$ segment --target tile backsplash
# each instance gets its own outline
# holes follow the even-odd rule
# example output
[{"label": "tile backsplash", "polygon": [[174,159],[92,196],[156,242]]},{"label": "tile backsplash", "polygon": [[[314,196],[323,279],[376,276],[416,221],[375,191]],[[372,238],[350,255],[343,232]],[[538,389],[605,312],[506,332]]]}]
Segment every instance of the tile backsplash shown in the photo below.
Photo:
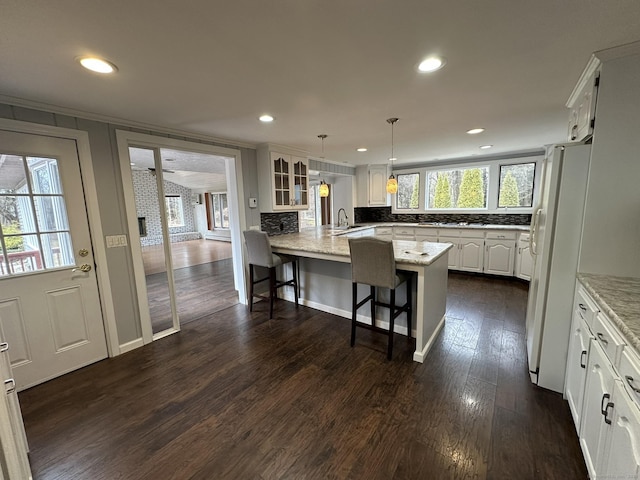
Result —
[{"label": "tile backsplash", "polygon": [[280,213],[260,213],[261,221],[261,230],[265,232],[269,235],[278,235],[298,232],[298,212],[284,212]]},{"label": "tile backsplash", "polygon": [[446,214],[393,214],[390,207],[356,207],[354,210],[354,223],[385,222],[406,223],[435,222],[440,222],[449,223],[460,222],[490,224],[501,225],[529,225],[531,221],[531,214],[466,214],[462,213]]}]

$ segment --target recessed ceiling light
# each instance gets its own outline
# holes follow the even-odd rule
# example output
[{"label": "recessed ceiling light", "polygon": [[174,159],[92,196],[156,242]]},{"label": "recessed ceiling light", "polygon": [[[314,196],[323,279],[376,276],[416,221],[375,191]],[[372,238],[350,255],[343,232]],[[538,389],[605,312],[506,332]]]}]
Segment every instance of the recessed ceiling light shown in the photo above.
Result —
[{"label": "recessed ceiling light", "polygon": [[361,148],[357,148],[357,152],[366,152],[367,150],[367,148],[363,147],[359,147]]},{"label": "recessed ceiling light", "polygon": [[275,118],[272,116],[268,114],[265,114],[261,116],[260,115],[259,120],[262,122],[267,123],[272,122]]},{"label": "recessed ceiling light", "polygon": [[76,60],[85,68],[94,72],[106,74],[113,73],[118,70],[116,66],[112,63],[100,58],[96,57],[78,57]]},{"label": "recessed ceiling light", "polygon": [[421,72],[433,72],[443,67],[445,63],[445,58],[436,56],[432,56],[427,58],[420,62],[417,69]]},{"label": "recessed ceiling light", "polygon": [[483,128],[474,128],[469,130],[465,133],[472,135],[478,134],[483,132],[486,130]]},{"label": "recessed ceiling light", "polygon": [[493,145],[483,145],[478,148],[482,149],[488,149],[493,147]]}]

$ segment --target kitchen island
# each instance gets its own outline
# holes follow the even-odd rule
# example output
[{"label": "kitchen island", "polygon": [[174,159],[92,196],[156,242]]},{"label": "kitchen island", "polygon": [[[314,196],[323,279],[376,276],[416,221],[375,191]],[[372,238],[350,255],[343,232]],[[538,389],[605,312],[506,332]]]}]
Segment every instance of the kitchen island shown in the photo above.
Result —
[{"label": "kitchen island", "polygon": [[[290,234],[270,237],[273,252],[298,257],[300,300],[303,305],[351,319],[351,275],[348,236],[362,234],[358,229],[340,231],[327,227],[317,227]],[[405,316],[401,315],[397,320],[395,331],[402,334],[412,334],[417,339],[413,360],[422,363],[444,323],[445,319],[448,269],[447,254],[452,245],[417,241],[393,240],[397,269],[415,273],[413,284],[414,332],[408,332]],[[388,310],[377,312],[375,324],[388,329]],[[371,324],[368,308],[361,308],[357,317],[358,321]],[[404,283],[398,289],[399,298],[404,298],[406,288]],[[362,286],[359,298],[365,297],[368,287]],[[292,300],[293,293],[284,290],[285,299]],[[383,290],[382,295],[388,294]]]}]

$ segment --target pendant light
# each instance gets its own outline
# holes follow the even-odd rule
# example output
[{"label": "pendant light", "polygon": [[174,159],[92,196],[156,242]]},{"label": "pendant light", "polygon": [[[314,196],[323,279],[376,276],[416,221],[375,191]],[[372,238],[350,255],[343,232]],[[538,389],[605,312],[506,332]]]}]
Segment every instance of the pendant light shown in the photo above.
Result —
[{"label": "pendant light", "polygon": [[[386,188],[387,193],[392,194],[396,194],[398,189],[398,184],[396,179],[392,172],[387,181]],[[391,156],[389,159],[393,167],[393,163],[396,159],[394,156],[394,138],[393,136],[394,124],[400,119],[396,118],[390,118],[386,120],[391,126]]]},{"label": "pendant light", "polygon": [[[322,179],[320,184],[319,187],[319,193],[320,197],[328,197],[329,195],[329,185]],[[329,135],[325,134],[321,134],[317,136],[322,140],[322,155],[321,157],[324,161],[324,140]]]}]

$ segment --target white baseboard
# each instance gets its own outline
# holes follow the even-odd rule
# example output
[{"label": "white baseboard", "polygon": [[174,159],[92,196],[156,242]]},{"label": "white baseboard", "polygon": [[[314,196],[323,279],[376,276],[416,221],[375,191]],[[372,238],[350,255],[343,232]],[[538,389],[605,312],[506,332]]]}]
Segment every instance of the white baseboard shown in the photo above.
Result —
[{"label": "white baseboard", "polygon": [[144,345],[142,337],[120,345],[119,346],[120,354],[126,353],[127,352],[138,348],[143,346]]},{"label": "white baseboard", "polygon": [[426,343],[425,346],[421,352],[414,352],[413,360],[422,364],[427,355],[434,343],[445,323],[446,318],[444,315],[436,327],[433,333],[429,339]]}]

